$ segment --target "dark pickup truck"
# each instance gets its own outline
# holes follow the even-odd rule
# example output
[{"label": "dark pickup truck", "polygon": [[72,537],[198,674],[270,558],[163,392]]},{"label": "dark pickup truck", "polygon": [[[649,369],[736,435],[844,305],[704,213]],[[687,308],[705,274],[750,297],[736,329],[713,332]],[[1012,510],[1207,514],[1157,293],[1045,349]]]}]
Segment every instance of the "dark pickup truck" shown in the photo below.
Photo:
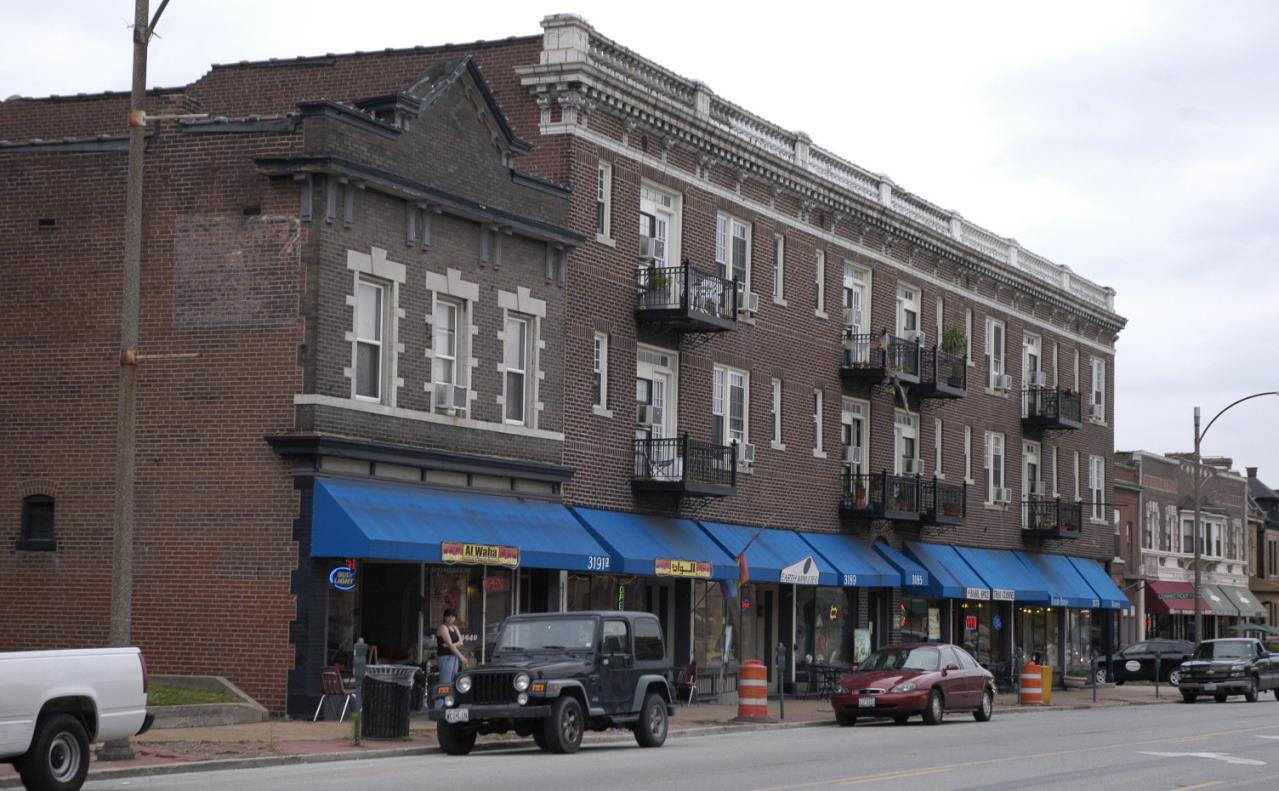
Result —
[{"label": "dark pickup truck", "polygon": [[1211,695],[1218,702],[1223,702],[1231,695],[1243,695],[1248,702],[1256,702],[1262,691],[1273,690],[1279,700],[1279,658],[1266,649],[1259,640],[1251,638],[1228,638],[1204,641],[1197,646],[1190,659],[1180,664],[1181,676],[1179,689],[1185,702],[1193,704],[1200,695]]},{"label": "dark pickup truck", "polygon": [[430,710],[430,719],[437,722],[439,745],[450,756],[470,753],[478,734],[508,732],[532,738],[540,748],[557,753],[573,753],[579,748],[584,730],[631,729],[641,747],[659,747],[665,741],[673,697],[668,678],[661,627],[657,618],[648,613],[610,611],[518,615],[504,620],[491,664],[461,672],[451,684],[438,685],[433,692],[441,707]]}]

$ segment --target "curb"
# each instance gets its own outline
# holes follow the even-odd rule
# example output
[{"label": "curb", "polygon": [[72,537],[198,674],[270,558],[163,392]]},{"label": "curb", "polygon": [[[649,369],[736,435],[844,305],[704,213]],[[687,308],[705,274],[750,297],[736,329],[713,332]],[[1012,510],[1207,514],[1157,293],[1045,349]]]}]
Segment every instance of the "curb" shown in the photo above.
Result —
[{"label": "curb", "polygon": [[[444,754],[439,746],[374,749],[366,752],[321,753],[207,760],[133,767],[103,768],[90,771],[88,781],[98,781],[179,774],[309,764],[314,764]],[[723,724],[669,730],[668,738],[685,738],[733,733],[835,726],[834,718],[793,722]],[[1170,700],[1125,701],[1095,706],[1088,704],[1000,707],[996,714],[1015,714],[1153,705],[1175,702]],[[509,737],[475,744],[475,752],[485,752],[509,749],[532,744],[528,739]],[[633,735],[606,733],[587,737],[585,742],[590,744],[631,742]],[[22,788],[21,780],[17,776],[0,781],[0,789]]]}]

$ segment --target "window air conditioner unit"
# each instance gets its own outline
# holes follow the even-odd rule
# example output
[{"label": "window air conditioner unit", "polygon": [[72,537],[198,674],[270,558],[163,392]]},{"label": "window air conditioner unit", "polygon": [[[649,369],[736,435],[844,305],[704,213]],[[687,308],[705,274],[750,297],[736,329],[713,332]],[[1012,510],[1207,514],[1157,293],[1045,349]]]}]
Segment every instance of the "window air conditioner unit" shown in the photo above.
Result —
[{"label": "window air conditioner unit", "polygon": [[648,426],[653,424],[653,407],[649,404],[638,404],[636,424]]},{"label": "window air conditioner unit", "polygon": [[1090,417],[1095,420],[1103,420],[1103,405],[1101,404],[1095,403],[1091,405]]},{"label": "window air conditioner unit", "polygon": [[1007,391],[1011,391],[1013,388],[1013,379],[1011,375],[1005,374],[997,377],[997,389],[1001,389]]},{"label": "window air conditioner unit", "polygon": [[1028,486],[1028,495],[1039,496],[1044,495],[1044,485],[1042,481],[1033,481]]},{"label": "window air conditioner unit", "polygon": [[469,388],[461,385],[453,385],[452,390],[452,409],[459,413],[463,413],[467,410],[469,402]]},{"label": "window air conditioner unit", "polygon": [[1012,492],[1010,488],[1004,487],[995,490],[994,498],[994,502],[1002,504],[1007,504],[1011,502],[1012,498]]},{"label": "window air conditioner unit", "polygon": [[1041,370],[1039,371],[1031,371],[1027,376],[1027,382],[1030,387],[1042,387],[1046,385],[1046,373]]},{"label": "window air conditioner unit", "polygon": [[852,308],[844,308],[842,315],[842,322],[845,327],[851,327],[853,323],[854,312]]},{"label": "window air conditioner unit", "polygon": [[921,330],[911,330],[905,332],[905,340],[918,343],[923,346],[926,342],[926,332]]},{"label": "window air conditioner unit", "polygon": [[905,459],[903,462],[903,474],[908,475],[918,475],[922,474],[923,466],[921,459]]},{"label": "window air conditioner unit", "polygon": [[444,382],[434,383],[433,402],[436,409],[441,409],[451,413],[453,409],[452,404],[452,383]]},{"label": "window air conditioner unit", "polygon": [[862,457],[861,452],[861,448],[857,446],[845,446],[843,459],[846,464],[855,464],[860,462]]},{"label": "window air conditioner unit", "polygon": [[755,446],[750,443],[740,443],[740,461],[746,465],[754,465],[755,461]]},{"label": "window air conditioner unit", "polygon": [[751,292],[747,295],[747,306],[748,312],[752,315],[758,315],[760,308],[760,298],[758,294],[759,293]]},{"label": "window air conditioner unit", "polygon": [[645,236],[640,236],[639,243],[639,257],[642,261],[651,262],[657,260],[657,238]]}]

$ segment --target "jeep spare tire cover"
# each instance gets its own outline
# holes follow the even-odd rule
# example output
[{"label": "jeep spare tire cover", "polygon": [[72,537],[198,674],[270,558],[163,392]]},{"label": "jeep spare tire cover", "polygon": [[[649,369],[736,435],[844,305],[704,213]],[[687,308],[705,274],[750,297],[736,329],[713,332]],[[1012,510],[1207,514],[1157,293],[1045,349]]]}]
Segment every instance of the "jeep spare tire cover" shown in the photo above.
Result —
[{"label": "jeep spare tire cover", "polygon": [[1130,672],[1135,672],[1139,671],[1141,667],[1140,662],[1133,660],[1128,660],[1125,664],[1125,669]]}]

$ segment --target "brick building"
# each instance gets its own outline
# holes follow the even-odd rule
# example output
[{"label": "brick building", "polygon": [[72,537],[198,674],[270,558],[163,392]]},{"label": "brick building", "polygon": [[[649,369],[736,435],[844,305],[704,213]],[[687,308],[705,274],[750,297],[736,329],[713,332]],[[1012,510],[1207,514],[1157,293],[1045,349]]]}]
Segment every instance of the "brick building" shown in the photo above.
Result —
[{"label": "brick building", "polygon": [[1279,626],[1279,495],[1258,478],[1258,467],[1246,467],[1250,500],[1248,525],[1249,537],[1249,587],[1267,614],[1266,623]]},{"label": "brick building", "polygon": [[[1036,653],[1052,665],[1082,666],[1094,642],[1114,641],[1112,612],[1129,606],[1101,564],[1115,558],[1112,487],[1114,343],[1123,325],[1110,290],[928,202],[607,39],[575,16],[546,18],[540,38],[218,66],[191,86],[149,94],[153,107],[209,114],[209,120],[154,124],[149,143],[143,351],[200,351],[198,362],[147,365],[140,390],[136,636],[161,672],[224,672],[276,709],[305,710],[318,671],[362,635],[388,653],[421,654],[417,635],[448,595],[473,603],[477,654],[486,651],[496,619],[509,610],[633,606],[661,614],[675,665],[695,660],[727,681],[733,662],[788,644],[790,682],[899,637],[960,642],[999,669]],[[0,493],[30,516],[1,560],[0,645],[94,642],[105,637],[115,394],[89,395],[115,377],[119,225],[124,159],[121,133],[125,95],[0,102],[0,161],[0,180],[15,208],[3,218],[7,258],[22,263],[0,324],[24,361],[7,404],[14,431]],[[56,583],[87,603],[71,621],[44,590]],[[360,575],[356,594],[335,590],[327,575],[350,559]]]}]

